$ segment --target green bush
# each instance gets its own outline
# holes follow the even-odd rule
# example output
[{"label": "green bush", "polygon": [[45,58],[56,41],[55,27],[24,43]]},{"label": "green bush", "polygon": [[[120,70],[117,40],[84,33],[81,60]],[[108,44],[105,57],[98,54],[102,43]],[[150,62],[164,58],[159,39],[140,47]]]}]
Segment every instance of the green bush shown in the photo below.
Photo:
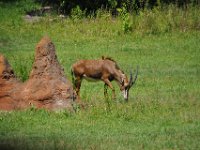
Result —
[{"label": "green bush", "polygon": [[71,14],[72,21],[73,20],[75,21],[81,19],[86,16],[86,10],[84,11],[82,11],[78,5],[76,7],[72,9],[70,14]]},{"label": "green bush", "polygon": [[122,7],[117,9],[118,13],[119,13],[121,18],[122,18],[122,29],[124,33],[126,33],[130,31],[132,31],[132,24],[130,19],[130,15],[127,10],[126,5],[125,3]]}]

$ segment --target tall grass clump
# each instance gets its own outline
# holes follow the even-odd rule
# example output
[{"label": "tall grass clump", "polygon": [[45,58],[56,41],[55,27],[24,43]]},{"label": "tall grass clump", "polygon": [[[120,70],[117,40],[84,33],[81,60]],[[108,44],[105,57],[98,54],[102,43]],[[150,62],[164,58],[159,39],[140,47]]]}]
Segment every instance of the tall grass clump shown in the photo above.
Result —
[{"label": "tall grass clump", "polygon": [[178,32],[195,31],[200,31],[200,16],[197,14],[200,14],[200,9],[196,6],[188,5],[186,8],[178,7],[175,5],[165,5],[163,6],[159,5],[152,8],[144,7],[144,9],[139,9],[137,12],[133,11],[131,13],[125,3],[121,7],[117,8],[117,14],[113,16],[112,11],[107,10],[103,9],[99,9],[95,12],[89,15],[86,14],[86,10],[81,10],[79,6],[76,6],[71,12],[71,21],[78,20],[87,20],[90,22],[95,21],[99,23],[104,22],[102,25],[104,26],[108,26],[108,30],[111,24],[112,29],[114,25],[113,22],[117,23],[115,29],[116,27],[119,33],[125,33],[123,34],[131,33],[136,34],[134,33],[145,34],[153,34],[168,33],[178,31]]},{"label": "tall grass clump", "polygon": [[34,56],[27,56],[23,55],[21,56],[13,55],[12,57],[11,55],[11,60],[8,62],[10,62],[12,67],[13,67],[14,72],[17,77],[18,78],[22,81],[24,81],[28,79],[33,63],[34,58],[32,57]]},{"label": "tall grass clump", "polygon": [[200,9],[197,7],[192,6],[188,6],[187,9],[179,8],[177,6],[173,5],[168,5],[170,6],[160,7],[154,7],[153,9],[149,9],[145,8],[144,10],[140,10],[138,15],[132,13],[132,20],[133,24],[132,27],[134,32],[147,33],[154,34],[170,32],[177,31],[185,32],[188,31],[199,31],[200,29],[200,17],[198,14],[200,13]]}]

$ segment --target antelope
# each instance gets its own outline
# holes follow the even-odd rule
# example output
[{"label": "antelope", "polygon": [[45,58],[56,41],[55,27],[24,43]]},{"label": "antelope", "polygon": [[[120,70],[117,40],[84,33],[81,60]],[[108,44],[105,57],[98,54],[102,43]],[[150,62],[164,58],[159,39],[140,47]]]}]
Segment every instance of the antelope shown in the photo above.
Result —
[{"label": "antelope", "polygon": [[73,64],[71,68],[72,80],[74,87],[75,93],[78,98],[79,101],[80,99],[80,90],[82,79],[85,79],[91,81],[102,81],[105,83],[104,86],[104,96],[108,96],[107,91],[108,86],[112,91],[112,96],[115,100],[115,90],[111,83],[114,79],[118,84],[125,100],[128,101],[129,93],[130,88],[133,86],[136,81],[138,73],[138,67],[137,65],[136,73],[134,78],[133,80],[132,71],[130,73],[130,78],[128,81],[128,77],[124,73],[119,67],[116,62],[112,58],[103,56],[101,59],[93,60],[80,60]]}]

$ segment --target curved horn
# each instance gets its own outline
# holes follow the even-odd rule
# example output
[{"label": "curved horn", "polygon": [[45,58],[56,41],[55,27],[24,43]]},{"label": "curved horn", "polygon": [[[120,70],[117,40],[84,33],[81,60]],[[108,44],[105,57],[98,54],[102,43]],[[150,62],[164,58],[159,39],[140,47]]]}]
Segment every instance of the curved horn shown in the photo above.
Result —
[{"label": "curved horn", "polygon": [[133,80],[132,71],[131,71],[130,75],[130,79],[129,83],[130,87],[134,85],[132,84],[135,84],[137,77],[138,73],[138,69],[139,67],[137,65],[135,76]]},{"label": "curved horn", "polygon": [[132,70],[130,72],[130,77],[129,84],[131,87],[131,83],[133,82]]}]

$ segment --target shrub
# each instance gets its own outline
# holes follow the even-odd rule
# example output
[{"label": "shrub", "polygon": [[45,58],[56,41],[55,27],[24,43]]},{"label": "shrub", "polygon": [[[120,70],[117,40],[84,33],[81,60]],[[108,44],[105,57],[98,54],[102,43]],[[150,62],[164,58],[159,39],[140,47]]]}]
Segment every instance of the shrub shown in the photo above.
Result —
[{"label": "shrub", "polygon": [[72,20],[76,21],[77,20],[81,19],[86,16],[86,10],[84,11],[82,11],[78,5],[76,7],[71,10],[71,16]]},{"label": "shrub", "polygon": [[126,33],[130,31],[132,31],[132,24],[130,19],[130,15],[127,11],[126,4],[122,4],[124,5],[122,7],[117,9],[118,13],[119,11],[120,16],[122,19],[122,29],[124,33]]}]

